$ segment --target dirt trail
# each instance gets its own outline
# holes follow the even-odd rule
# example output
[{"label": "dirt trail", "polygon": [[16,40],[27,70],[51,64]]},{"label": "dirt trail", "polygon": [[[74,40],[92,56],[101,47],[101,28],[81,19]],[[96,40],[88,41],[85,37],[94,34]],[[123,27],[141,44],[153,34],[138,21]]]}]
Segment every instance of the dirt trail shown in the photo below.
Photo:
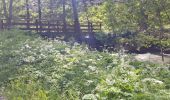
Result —
[{"label": "dirt trail", "polygon": [[1,96],[0,96],[0,100],[6,100]]},{"label": "dirt trail", "polygon": [[[162,61],[162,57],[161,56],[156,54],[147,53],[145,54],[138,54],[135,56],[135,60],[136,59],[139,61],[148,61],[154,63],[163,63]],[[165,55],[165,59],[164,63],[165,63],[170,64],[170,55]]]}]

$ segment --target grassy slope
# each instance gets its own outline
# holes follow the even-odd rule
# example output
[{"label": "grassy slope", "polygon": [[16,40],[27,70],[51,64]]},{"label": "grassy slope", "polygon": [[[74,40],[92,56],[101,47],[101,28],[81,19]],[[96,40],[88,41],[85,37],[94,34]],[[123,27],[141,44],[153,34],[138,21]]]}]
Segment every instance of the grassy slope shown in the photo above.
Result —
[{"label": "grassy slope", "polygon": [[0,84],[5,97],[6,96],[10,100],[18,100],[22,99],[27,100],[57,100],[67,100],[69,97],[69,100],[90,99],[94,100],[97,99],[101,100],[104,99],[148,99],[152,100],[159,99],[167,100],[170,99],[170,71],[168,65],[160,66],[158,65],[136,62],[127,61],[128,57],[124,55],[120,57],[116,54],[113,54],[105,52],[89,51],[86,47],[78,45],[79,44],[70,45],[60,41],[49,41],[43,40],[37,36],[30,36],[26,33],[19,31],[14,30],[12,31],[0,32]]}]

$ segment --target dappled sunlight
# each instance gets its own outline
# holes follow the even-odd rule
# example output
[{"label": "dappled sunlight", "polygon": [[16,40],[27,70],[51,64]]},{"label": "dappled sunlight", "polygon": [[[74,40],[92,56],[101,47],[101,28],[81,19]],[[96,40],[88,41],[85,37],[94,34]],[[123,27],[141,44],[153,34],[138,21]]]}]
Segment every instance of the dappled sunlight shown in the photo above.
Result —
[{"label": "dappled sunlight", "polygon": [[170,17],[170,0],[0,0],[0,83],[0,100],[170,100]]}]

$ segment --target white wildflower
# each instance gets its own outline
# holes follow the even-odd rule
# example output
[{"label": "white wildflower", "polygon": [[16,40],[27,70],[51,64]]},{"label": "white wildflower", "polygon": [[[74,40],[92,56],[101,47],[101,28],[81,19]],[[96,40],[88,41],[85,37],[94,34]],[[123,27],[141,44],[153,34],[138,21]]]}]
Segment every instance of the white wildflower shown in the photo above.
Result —
[{"label": "white wildflower", "polygon": [[92,59],[87,60],[91,62],[94,60]]},{"label": "white wildflower", "polygon": [[30,63],[35,61],[35,57],[31,56],[29,56],[25,58],[24,57],[23,61],[29,63]]},{"label": "white wildflower", "polygon": [[84,73],[89,73],[89,71],[88,70],[84,70]]},{"label": "white wildflower", "polygon": [[99,58],[103,58],[103,56],[99,55]]},{"label": "white wildflower", "polygon": [[127,79],[122,80],[123,83],[128,83],[130,81]]},{"label": "white wildflower", "polygon": [[64,65],[63,68],[68,68],[68,65]]},{"label": "white wildflower", "polygon": [[97,64],[97,62],[93,61],[92,64]]},{"label": "white wildflower", "polygon": [[109,65],[105,68],[109,69],[112,68],[112,67],[113,66]]},{"label": "white wildflower", "polygon": [[96,71],[96,67],[94,66],[88,66],[88,68],[92,71]]},{"label": "white wildflower", "polygon": [[35,75],[39,77],[41,77],[45,75],[43,73],[39,71],[35,71]]},{"label": "white wildflower", "polygon": [[76,46],[80,45],[80,44],[76,42],[75,41],[74,46]]},{"label": "white wildflower", "polygon": [[90,36],[88,35],[86,35],[85,38],[90,38]]},{"label": "white wildflower", "polygon": [[100,61],[102,59],[97,59],[97,61]]},{"label": "white wildflower", "polygon": [[26,49],[31,49],[31,48],[27,43],[25,46]]},{"label": "white wildflower", "polygon": [[68,53],[70,53],[71,49],[70,51],[70,48],[65,48],[65,51]]},{"label": "white wildflower", "polygon": [[46,50],[51,50],[53,47],[53,45],[45,45],[44,48]]},{"label": "white wildflower", "polygon": [[46,58],[47,56],[43,54],[39,54],[41,55],[38,57],[42,58]]},{"label": "white wildflower", "polygon": [[87,80],[87,82],[91,84],[92,83],[94,82],[91,80]]},{"label": "white wildflower", "polygon": [[87,94],[83,96],[82,100],[97,100],[96,96],[93,94]]},{"label": "white wildflower", "polygon": [[146,78],[141,81],[143,82],[150,82],[158,84],[163,84],[163,82],[159,80],[152,78]]},{"label": "white wildflower", "polygon": [[136,74],[134,72],[130,71],[128,71],[128,74],[131,76],[135,76]]},{"label": "white wildflower", "polygon": [[113,57],[114,57],[118,55],[115,53],[111,53],[113,54],[109,54]]},{"label": "white wildflower", "polygon": [[106,82],[108,85],[112,85],[115,84],[115,80],[111,80],[107,78],[106,81]]},{"label": "white wildflower", "polygon": [[85,62],[89,62],[89,60],[84,60]]},{"label": "white wildflower", "polygon": [[88,86],[94,82],[95,81],[90,80],[87,80],[86,85]]},{"label": "white wildflower", "polygon": [[82,66],[86,66],[86,64],[85,63],[81,63]]}]

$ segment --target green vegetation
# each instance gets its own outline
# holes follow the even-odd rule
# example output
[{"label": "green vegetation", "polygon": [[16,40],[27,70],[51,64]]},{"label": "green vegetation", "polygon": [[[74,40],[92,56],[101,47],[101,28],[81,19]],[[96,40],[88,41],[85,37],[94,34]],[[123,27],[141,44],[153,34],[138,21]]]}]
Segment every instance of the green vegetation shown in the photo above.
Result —
[{"label": "green vegetation", "polygon": [[[167,12],[170,12],[170,0],[100,0],[101,2],[99,5],[91,6],[87,8],[87,12],[84,12],[84,14],[80,14],[80,20],[85,20],[87,14],[89,21],[96,22],[102,22],[103,28],[103,30],[106,34],[106,32],[119,35],[121,34],[125,34],[125,38],[119,38],[121,39],[116,38],[117,44],[122,45],[128,44],[129,48],[137,50],[143,48],[147,49],[151,48],[151,47],[155,49],[156,48],[160,50],[162,55],[165,50],[169,48],[170,48],[170,29],[169,31],[170,14]],[[131,35],[131,37],[128,37],[127,33],[131,32],[129,33],[134,33],[137,35]],[[110,43],[113,41],[115,42],[116,41],[112,39],[112,40],[108,40],[109,43],[113,45],[115,43]],[[100,38],[104,41],[105,41],[105,37]],[[106,45],[108,45],[107,42]]]},{"label": "green vegetation", "polygon": [[0,32],[0,79],[1,93],[3,93],[3,96],[9,100],[76,100],[118,100],[122,99],[135,100],[170,100],[170,65],[157,65],[145,62],[145,63],[140,62],[133,60],[130,56],[126,55],[121,55],[114,53],[103,52],[93,51],[88,50],[86,46],[82,46],[76,43],[72,44],[67,43],[56,40],[44,40],[34,34],[28,33],[21,31],[11,30],[13,31],[6,31]]},{"label": "green vegetation", "polygon": [[[170,65],[166,64],[155,64],[148,62],[141,62],[136,60],[132,55],[124,54],[124,50],[125,50],[131,53],[145,53],[147,52],[156,53],[160,52],[163,62],[164,58],[164,55],[170,53],[170,0],[0,0],[0,81],[0,99],[3,98],[7,100],[170,100]],[[55,32],[50,29],[51,28],[55,30],[58,29],[64,32],[62,39],[70,42],[65,42],[58,40],[43,39],[37,34],[30,32],[26,32],[18,30],[12,30],[15,28],[22,28],[27,27],[27,31],[34,28],[32,21],[41,24],[39,27],[36,23],[36,31],[44,32],[42,28],[47,28],[42,22],[48,22],[48,29],[47,37],[53,35],[49,32]],[[95,24],[92,23],[102,23],[100,26],[101,30],[94,34],[90,31],[95,30]],[[88,33],[84,35],[82,26],[87,26],[88,22]],[[61,23],[63,25],[61,26],[50,25],[51,22]],[[74,41],[82,42],[86,42],[90,49],[84,44],[80,45]],[[73,34],[69,33],[72,27],[74,31]],[[25,21],[29,25],[24,25],[21,21]],[[90,47],[93,47],[103,52],[97,51]],[[22,25],[14,25],[17,23]],[[120,52],[118,53],[112,51],[114,51]]]},{"label": "green vegetation", "polygon": [[[142,49],[148,49],[152,48],[156,49],[162,54],[169,52],[170,44],[170,4],[170,0],[1,0],[0,3],[1,7],[0,8],[0,16],[3,20],[4,18],[8,20],[8,27],[10,27],[10,21],[19,22],[20,19],[27,19],[31,21],[35,21],[35,19],[44,20],[51,22],[56,22],[56,20],[59,20],[67,25],[77,24],[77,29],[82,28],[81,25],[87,25],[88,22],[92,23],[102,23],[102,28],[99,39],[105,45],[111,45],[118,44],[118,47],[124,46],[128,46],[128,48],[137,50]],[[115,38],[107,39],[106,36],[107,33],[110,33],[114,35],[118,35],[125,34],[125,37]],[[127,33],[133,33],[137,34],[130,37],[126,36]],[[78,38],[79,38],[81,34],[70,34]],[[63,29],[67,29],[67,27],[63,27]],[[69,36],[66,36],[66,40]]]}]

